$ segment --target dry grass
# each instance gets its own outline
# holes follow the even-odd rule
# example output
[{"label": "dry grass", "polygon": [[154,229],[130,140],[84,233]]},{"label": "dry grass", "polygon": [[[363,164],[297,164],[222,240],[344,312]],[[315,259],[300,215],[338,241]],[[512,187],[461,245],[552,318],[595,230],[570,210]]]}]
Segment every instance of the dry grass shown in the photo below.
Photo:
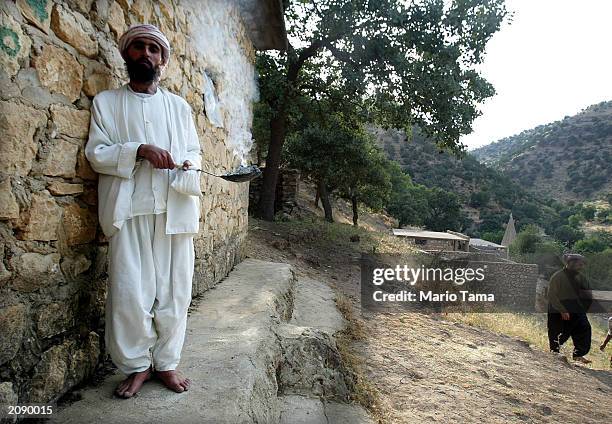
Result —
[{"label": "dry grass", "polygon": [[[286,234],[289,241],[299,243],[312,249],[319,249],[350,253],[381,253],[402,255],[403,254],[412,254],[416,251],[401,238],[394,236],[389,232],[376,231],[343,223],[335,222],[331,223],[314,216],[298,220],[280,221],[274,223],[274,230],[280,234]],[[261,226],[266,226],[266,224],[250,218]]]},{"label": "dry grass", "polygon": [[355,317],[353,310],[352,302],[343,293],[337,293],[336,298],[336,304],[339,310],[348,322],[346,329],[335,336],[339,352],[346,367],[351,374],[354,382],[354,386],[352,394],[354,400],[370,411],[373,417],[377,420],[378,424],[388,423],[389,419],[382,404],[379,392],[371,382],[365,378],[365,359],[353,353],[352,344],[356,341],[365,340],[367,335],[360,320]]},{"label": "dry grass", "polygon": [[[454,313],[446,315],[447,319],[458,321],[480,328],[484,328],[499,334],[505,334],[527,342],[533,347],[543,351],[549,351],[546,318],[546,314],[492,313]],[[587,357],[594,362],[589,366],[594,369],[610,370],[610,353],[599,351],[599,346],[604,339],[607,332],[601,325],[594,320],[590,320],[592,328],[592,339],[591,350]],[[571,361],[573,346],[570,339],[561,349],[561,353]]]}]

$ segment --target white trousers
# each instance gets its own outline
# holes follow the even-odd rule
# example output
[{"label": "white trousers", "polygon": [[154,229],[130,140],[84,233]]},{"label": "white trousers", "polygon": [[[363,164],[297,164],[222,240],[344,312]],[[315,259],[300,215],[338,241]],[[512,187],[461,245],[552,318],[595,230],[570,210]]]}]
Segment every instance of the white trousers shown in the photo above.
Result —
[{"label": "white trousers", "polygon": [[109,287],[106,301],[105,324],[105,343],[113,361],[120,371],[127,375],[145,370],[151,365],[158,371],[173,370],[178,366],[185,335],[188,308],[190,304],[195,255],[192,234],[165,234],[166,213],[136,216],[126,221],[121,229],[111,237],[109,244]]}]

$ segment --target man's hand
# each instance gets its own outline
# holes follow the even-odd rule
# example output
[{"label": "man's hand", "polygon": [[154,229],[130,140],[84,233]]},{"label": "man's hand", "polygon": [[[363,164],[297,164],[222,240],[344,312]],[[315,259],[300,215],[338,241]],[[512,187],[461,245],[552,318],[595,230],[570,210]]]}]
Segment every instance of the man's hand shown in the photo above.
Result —
[{"label": "man's hand", "polygon": [[144,158],[150,162],[154,168],[163,169],[174,169],[175,165],[171,155],[169,152],[156,146],[148,144],[143,144],[138,147],[137,155]]},{"label": "man's hand", "polygon": [[561,319],[566,321],[569,320],[570,320],[570,314],[566,312],[562,313],[561,314]]},{"label": "man's hand", "polygon": [[188,170],[189,168],[192,164],[189,160],[185,160],[183,163],[183,167],[182,165],[183,170]]}]

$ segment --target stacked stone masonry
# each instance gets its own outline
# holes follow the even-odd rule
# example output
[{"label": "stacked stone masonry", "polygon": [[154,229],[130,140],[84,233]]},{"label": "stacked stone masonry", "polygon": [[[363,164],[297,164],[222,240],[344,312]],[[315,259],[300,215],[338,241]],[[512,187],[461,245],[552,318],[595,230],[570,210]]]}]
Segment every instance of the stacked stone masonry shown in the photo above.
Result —
[{"label": "stacked stone masonry", "polygon": [[[118,38],[131,24],[154,23],[167,35],[174,49],[161,85],[184,97],[192,107],[201,143],[204,167],[214,173],[225,173],[240,164],[233,152],[236,134],[250,133],[252,103],[256,95],[254,63],[255,51],[234,2],[183,0],[18,0],[2,2],[0,6],[0,154],[3,161],[0,178],[0,397],[17,403],[53,401],[91,374],[105,356],[103,337],[108,242],[99,228],[97,216],[97,177],[82,153],[88,136],[92,98],[99,92],[128,82],[123,61],[117,49]],[[196,269],[193,292],[198,295],[223,278],[244,255],[242,247],[247,228],[248,184],[236,184],[203,176],[200,232],[196,239]],[[203,71],[212,77],[222,109],[223,128],[212,127],[203,112]]]},{"label": "stacked stone masonry", "polygon": [[[298,170],[294,169],[281,168],[278,175],[275,196],[275,213],[281,213],[290,215],[297,206],[297,201],[300,179],[300,175]],[[255,213],[255,208],[259,201],[260,193],[263,181],[263,177],[252,181],[249,188],[249,195],[250,199],[249,204],[251,213]],[[266,167],[261,167],[262,172]]]}]

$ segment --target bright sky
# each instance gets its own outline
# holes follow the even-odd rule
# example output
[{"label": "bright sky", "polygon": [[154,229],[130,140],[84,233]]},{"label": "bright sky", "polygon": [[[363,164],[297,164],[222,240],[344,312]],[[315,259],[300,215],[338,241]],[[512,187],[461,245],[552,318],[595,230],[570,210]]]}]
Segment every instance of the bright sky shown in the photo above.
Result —
[{"label": "bright sky", "polygon": [[566,115],[573,115],[591,104],[612,99],[612,0],[506,0],[507,8],[515,12],[513,22],[509,25],[504,25],[489,41],[481,73],[495,88],[498,93],[481,106],[482,115],[474,121],[472,134],[463,137],[461,141],[472,149],[537,126],[561,119]]}]

